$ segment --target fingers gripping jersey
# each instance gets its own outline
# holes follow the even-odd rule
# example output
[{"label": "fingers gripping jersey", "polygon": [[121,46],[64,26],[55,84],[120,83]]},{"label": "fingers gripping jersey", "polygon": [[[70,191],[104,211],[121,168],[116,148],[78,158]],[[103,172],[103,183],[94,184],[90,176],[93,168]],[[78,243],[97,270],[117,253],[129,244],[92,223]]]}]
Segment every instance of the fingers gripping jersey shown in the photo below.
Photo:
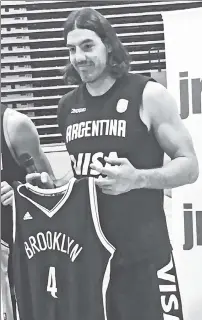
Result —
[{"label": "fingers gripping jersey", "polygon": [[67,185],[57,189],[43,190],[26,184],[19,186],[15,192],[15,199],[14,218],[15,222],[14,235],[14,253],[16,294],[21,320],[95,320],[107,320],[105,298],[110,276],[110,263],[115,249],[107,240],[101,230],[96,199],[96,191],[93,178],[76,181],[73,177]]}]

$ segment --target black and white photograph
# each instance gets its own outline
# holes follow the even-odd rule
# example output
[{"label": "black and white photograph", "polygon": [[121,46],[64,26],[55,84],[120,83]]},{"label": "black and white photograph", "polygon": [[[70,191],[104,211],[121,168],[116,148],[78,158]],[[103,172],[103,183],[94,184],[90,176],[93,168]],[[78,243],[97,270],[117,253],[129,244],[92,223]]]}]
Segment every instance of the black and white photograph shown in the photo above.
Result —
[{"label": "black and white photograph", "polygon": [[202,320],[202,65],[202,0],[49,0],[5,1],[1,0],[1,320]]}]

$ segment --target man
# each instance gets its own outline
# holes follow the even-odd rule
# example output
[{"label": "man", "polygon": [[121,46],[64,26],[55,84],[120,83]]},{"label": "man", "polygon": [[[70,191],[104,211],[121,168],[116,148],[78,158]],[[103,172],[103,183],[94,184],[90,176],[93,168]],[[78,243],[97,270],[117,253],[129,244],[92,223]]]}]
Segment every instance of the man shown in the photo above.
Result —
[{"label": "man", "polygon": [[28,153],[33,159],[36,167],[39,172],[47,171],[52,178],[54,177],[49,163],[40,146],[38,134],[33,122],[26,116],[1,104],[1,247],[2,251],[1,268],[2,311],[2,319],[6,319],[10,320],[14,317],[11,305],[11,295],[14,304],[14,299],[13,292],[10,293],[9,282],[11,287],[13,287],[13,283],[10,258],[11,259],[10,251],[12,250],[12,210],[13,192],[12,185],[14,181],[25,181],[26,171],[19,163],[19,157],[24,153]]},{"label": "man", "polygon": [[[183,319],[178,285],[163,207],[163,189],[169,189],[193,182],[198,178],[198,165],[191,139],[178,114],[175,101],[163,86],[146,77],[129,73],[129,56],[109,22],[98,12],[90,8],[83,8],[70,14],[64,25],[64,39],[69,51],[70,63],[66,68],[64,76],[67,83],[80,83],[79,87],[62,97],[59,103],[58,116],[59,126],[72,162],[74,174],[77,178],[88,176],[98,177],[97,182],[100,192],[98,192],[100,218],[103,231],[110,242],[115,246],[116,250],[112,263],[112,271],[108,293],[108,304],[107,309],[108,319],[117,320],[162,320],[165,313],[178,319]],[[159,288],[163,288],[172,285],[176,292],[160,292]],[[164,152],[171,158],[170,162],[163,165]],[[54,182],[46,175],[43,179],[52,187]],[[54,183],[58,186],[64,183],[65,178]],[[29,180],[37,176],[29,175]]]}]

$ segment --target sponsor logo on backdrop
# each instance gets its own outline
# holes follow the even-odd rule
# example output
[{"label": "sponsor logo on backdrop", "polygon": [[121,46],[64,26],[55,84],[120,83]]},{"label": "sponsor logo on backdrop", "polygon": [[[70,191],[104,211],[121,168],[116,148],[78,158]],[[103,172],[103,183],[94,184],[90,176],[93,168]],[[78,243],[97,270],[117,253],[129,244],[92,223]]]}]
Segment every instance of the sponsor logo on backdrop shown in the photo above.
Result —
[{"label": "sponsor logo on backdrop", "polygon": [[189,75],[188,71],[184,71],[186,72],[179,72],[180,92],[180,109],[181,107],[180,114],[182,119],[187,119],[190,114],[191,109],[190,104],[190,97],[191,99],[192,113],[195,114],[201,114],[202,112],[202,104],[201,100],[202,86],[202,79],[200,78],[190,78]]},{"label": "sponsor logo on backdrop", "polygon": [[202,210],[198,211],[194,210],[193,205],[192,203],[184,203],[183,206],[184,212],[183,210],[184,220],[184,242],[183,249],[186,250],[190,250],[195,246],[202,246]]}]

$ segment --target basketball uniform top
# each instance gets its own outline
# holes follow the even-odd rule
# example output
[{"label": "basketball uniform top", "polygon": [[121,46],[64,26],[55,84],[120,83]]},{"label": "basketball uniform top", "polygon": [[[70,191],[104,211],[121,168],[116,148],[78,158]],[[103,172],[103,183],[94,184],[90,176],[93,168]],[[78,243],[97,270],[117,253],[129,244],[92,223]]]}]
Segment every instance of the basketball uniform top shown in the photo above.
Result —
[{"label": "basketball uniform top", "polygon": [[[148,131],[147,127],[142,121],[139,114],[143,91],[147,82],[154,79],[131,73],[117,79],[113,86],[104,94],[100,96],[90,96],[84,83],[61,98],[61,103],[58,113],[58,123],[71,159],[75,177],[93,176],[98,177],[99,173],[90,168],[90,164],[95,162],[105,166],[104,156],[127,158],[136,169],[144,169],[157,168],[162,166],[164,153],[157,141],[152,130]],[[120,253],[119,262],[136,261],[140,259],[161,255],[165,252],[171,251],[163,206],[163,190],[145,189],[138,189],[116,196],[98,193],[99,199],[100,219],[103,230],[110,242],[117,248],[116,255]]]},{"label": "basketball uniform top", "polygon": [[19,186],[15,192],[15,198],[14,219],[16,228],[14,230],[14,250],[13,254],[14,260],[15,285],[18,307],[21,320],[96,320],[106,320],[106,292],[110,275],[110,263],[115,249],[104,236],[100,227],[96,196],[96,190],[93,178],[76,181],[73,177],[68,184],[60,188],[48,190],[38,188],[27,184]]},{"label": "basketball uniform top", "polygon": [[[15,181],[20,181],[24,182],[25,176],[25,172],[17,163],[14,159],[9,148],[10,144],[9,139],[7,136],[7,128],[4,114],[7,108],[7,107],[1,104],[1,182],[6,181],[10,186]],[[3,240],[7,243],[11,244],[12,240],[12,209],[10,205],[6,206],[1,205],[2,221],[1,236]]]}]

